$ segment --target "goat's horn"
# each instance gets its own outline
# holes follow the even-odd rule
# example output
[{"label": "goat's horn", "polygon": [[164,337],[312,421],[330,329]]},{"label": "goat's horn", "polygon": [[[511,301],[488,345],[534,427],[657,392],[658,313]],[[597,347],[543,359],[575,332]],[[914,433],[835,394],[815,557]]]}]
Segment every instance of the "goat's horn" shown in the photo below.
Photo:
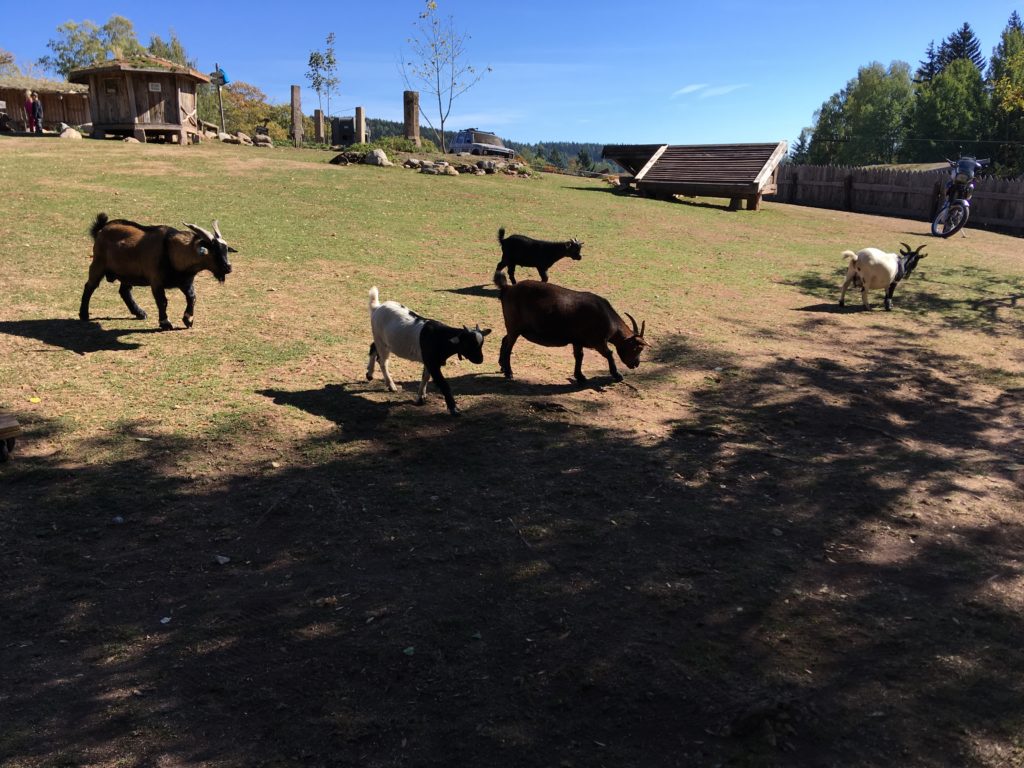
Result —
[{"label": "goat's horn", "polygon": [[642,339],[644,336],[646,321],[642,321],[641,328],[639,335]]},{"label": "goat's horn", "polygon": [[196,225],[185,222],[182,223],[187,227],[195,233],[200,235],[206,238],[207,240],[214,241],[215,237],[211,233],[204,229]]},{"label": "goat's horn", "polygon": [[904,250],[903,251],[904,255],[908,255],[913,249],[907,244],[902,242],[900,243]]},{"label": "goat's horn", "polygon": [[628,313],[624,313],[630,320],[632,324],[632,328],[634,335],[639,336],[643,336],[638,327],[637,321]]},{"label": "goat's horn", "polygon": [[213,230],[218,239],[224,240],[223,239],[222,235],[219,229],[219,224],[218,220],[213,220]]}]

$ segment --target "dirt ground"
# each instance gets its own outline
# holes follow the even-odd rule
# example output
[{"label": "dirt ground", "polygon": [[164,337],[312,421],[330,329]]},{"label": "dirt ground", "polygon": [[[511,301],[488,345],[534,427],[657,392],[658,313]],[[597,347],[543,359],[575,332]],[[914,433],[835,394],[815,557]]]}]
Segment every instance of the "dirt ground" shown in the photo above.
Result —
[{"label": "dirt ground", "polygon": [[[88,443],[67,454],[57,424],[38,419],[0,475],[0,571],[3,581],[0,687],[0,766],[637,766],[1011,766],[1024,764],[1024,554],[1021,325],[1016,293],[980,301],[984,327],[950,327],[942,345],[908,314],[839,310],[822,286],[781,281],[758,305],[765,322],[736,333],[728,347],[709,344],[698,325],[652,328],[652,354],[619,385],[588,355],[589,386],[572,384],[570,351],[516,347],[516,380],[504,381],[493,363],[501,333],[489,339],[490,366],[453,365],[448,374],[465,416],[447,417],[436,393],[426,407],[412,405],[419,371],[396,362],[400,394],[363,380],[357,351],[344,374],[308,362],[253,392],[255,414],[243,435],[164,438],[158,451],[141,441],[115,461],[92,462]],[[74,350],[163,343],[164,336],[106,317],[103,331],[64,323],[46,339],[48,346]],[[146,434],[147,414],[92,443],[98,454],[118,437]],[[900,288],[897,307],[920,308],[926,279]]]}]

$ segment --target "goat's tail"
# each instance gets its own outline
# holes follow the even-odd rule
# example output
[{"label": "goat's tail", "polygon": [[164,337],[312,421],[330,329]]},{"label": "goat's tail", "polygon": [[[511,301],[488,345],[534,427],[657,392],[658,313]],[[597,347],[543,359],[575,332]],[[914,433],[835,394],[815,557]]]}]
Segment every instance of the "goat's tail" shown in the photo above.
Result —
[{"label": "goat's tail", "polygon": [[95,240],[101,230],[105,227],[109,220],[107,214],[103,213],[99,213],[90,230],[91,236]]},{"label": "goat's tail", "polygon": [[849,250],[845,250],[842,254],[843,258],[849,262],[857,261],[857,254]]},{"label": "goat's tail", "polygon": [[498,231],[498,239],[499,243],[503,243],[503,242],[505,238],[505,230],[502,226]]},{"label": "goat's tail", "polygon": [[494,272],[493,281],[499,290],[499,294],[503,294],[509,288],[510,284],[508,277],[502,270],[499,269]]},{"label": "goat's tail", "polygon": [[378,287],[374,286],[369,290],[369,307],[371,311],[376,308],[380,306],[379,295]]}]

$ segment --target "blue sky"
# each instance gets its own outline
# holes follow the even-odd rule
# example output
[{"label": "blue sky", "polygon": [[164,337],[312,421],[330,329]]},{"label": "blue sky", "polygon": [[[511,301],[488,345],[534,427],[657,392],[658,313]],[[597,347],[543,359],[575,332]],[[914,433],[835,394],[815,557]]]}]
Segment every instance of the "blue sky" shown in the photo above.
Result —
[{"label": "blue sky", "polygon": [[[968,21],[989,56],[1013,9],[1024,16],[1024,4],[997,0],[828,3],[805,0],[693,2],[618,1],[497,3],[492,0],[438,0],[440,14],[454,16],[456,28],[468,35],[466,61],[479,67],[493,67],[480,83],[456,100],[447,128],[478,127],[521,142],[559,140],[604,143],[711,143],[792,140],[812,121],[814,111],[869,62],[903,60],[916,67],[930,41],[937,43]],[[205,73],[219,63],[231,78],[259,86],[272,102],[287,103],[292,83],[303,86],[303,109],[310,114],[318,102],[304,76],[310,50],[323,48],[327,33],[336,32],[341,88],[331,112],[350,115],[361,104],[368,116],[401,121],[403,81],[398,67],[423,0],[385,0],[376,3],[306,0],[301,4],[215,1],[182,3],[69,2],[58,0],[36,3],[2,0],[4,24],[0,47],[15,54],[18,63],[29,63],[48,53],[46,45],[62,22],[90,20],[101,25],[114,13],[131,19],[142,44],[173,29]]]}]

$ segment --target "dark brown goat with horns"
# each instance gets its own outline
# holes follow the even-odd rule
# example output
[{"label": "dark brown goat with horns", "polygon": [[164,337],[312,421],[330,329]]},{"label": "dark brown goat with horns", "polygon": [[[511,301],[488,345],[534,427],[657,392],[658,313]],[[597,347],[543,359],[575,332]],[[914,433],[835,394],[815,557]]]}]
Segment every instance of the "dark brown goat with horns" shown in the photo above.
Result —
[{"label": "dark brown goat with horns", "polygon": [[498,364],[507,378],[512,378],[511,359],[512,348],[520,335],[539,345],[554,347],[572,345],[575,359],[574,376],[580,384],[587,380],[582,371],[583,349],[588,348],[597,351],[607,360],[610,374],[615,381],[622,381],[608,343],[613,345],[623,363],[632,370],[639,365],[641,351],[650,344],[644,339],[645,323],[638,328],[636,320],[626,312],[632,325],[631,329],[604,297],[588,292],[576,291],[549,283],[530,280],[511,285],[503,272],[497,270],[493,279],[499,290],[507,334],[502,340]]},{"label": "dark brown goat with horns", "polygon": [[120,281],[119,295],[135,318],[144,319],[148,316],[136,303],[131,293],[133,286],[150,286],[158,308],[160,330],[171,330],[173,326],[167,316],[166,288],[178,288],[186,297],[186,308],[182,319],[186,327],[192,327],[196,296],[193,284],[196,274],[208,269],[221,284],[232,269],[227,253],[237,252],[225,242],[215,219],[212,233],[193,224],[184,224],[190,231],[185,233],[167,225],[147,226],[123,219],[109,220],[105,213],[99,213],[90,230],[94,240],[93,255],[80,306],[80,319],[88,320],[91,295],[104,277],[110,282]]}]

